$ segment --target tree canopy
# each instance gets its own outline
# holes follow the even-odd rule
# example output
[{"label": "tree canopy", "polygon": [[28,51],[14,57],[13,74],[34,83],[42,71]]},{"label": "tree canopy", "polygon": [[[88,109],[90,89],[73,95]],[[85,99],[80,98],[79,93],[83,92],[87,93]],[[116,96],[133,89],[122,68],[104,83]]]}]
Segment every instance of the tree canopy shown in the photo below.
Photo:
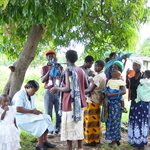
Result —
[{"label": "tree canopy", "polygon": [[146,40],[145,41],[141,47],[139,53],[140,51],[140,55],[147,56],[149,56],[150,58],[150,38],[149,38]]},{"label": "tree canopy", "polygon": [[0,50],[4,52],[8,55],[11,54],[11,57],[15,57],[19,55],[21,51],[30,29],[34,25],[41,25],[44,31],[42,38],[38,46],[41,51],[40,45],[51,45],[52,42],[55,47],[60,46],[68,46],[71,40],[82,42],[85,46],[85,52],[90,54],[97,58],[98,58],[104,55],[106,51],[115,50],[115,51],[134,50],[136,43],[138,39],[138,29],[140,24],[146,22],[149,16],[149,8],[145,7],[146,0],[79,0],[37,0],[6,0],[8,1],[0,0],[0,6],[2,6],[0,10],[0,15],[2,16],[0,20],[0,40],[1,46]]}]

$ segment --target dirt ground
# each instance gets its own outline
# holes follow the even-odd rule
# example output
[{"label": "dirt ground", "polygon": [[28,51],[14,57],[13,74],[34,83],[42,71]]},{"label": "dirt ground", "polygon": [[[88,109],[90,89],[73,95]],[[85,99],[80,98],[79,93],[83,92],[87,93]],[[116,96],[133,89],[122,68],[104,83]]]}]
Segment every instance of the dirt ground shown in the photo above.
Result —
[{"label": "dirt ground", "polygon": [[[83,150],[135,150],[130,146],[128,145],[127,141],[128,137],[127,139],[127,133],[122,133],[122,135],[121,146],[117,147],[111,148],[106,145],[108,145],[104,139],[102,139],[102,143],[104,144],[99,144],[95,147],[88,147],[83,145]],[[60,140],[60,136],[56,135],[55,136],[51,136],[48,138],[49,142],[56,144],[58,146],[54,149],[57,150],[66,150],[66,142],[61,142]],[[75,141],[73,145],[73,150],[77,150],[77,144]],[[150,137],[149,139],[149,145],[145,147],[145,150],[150,150]],[[48,149],[51,150],[53,149]]]}]

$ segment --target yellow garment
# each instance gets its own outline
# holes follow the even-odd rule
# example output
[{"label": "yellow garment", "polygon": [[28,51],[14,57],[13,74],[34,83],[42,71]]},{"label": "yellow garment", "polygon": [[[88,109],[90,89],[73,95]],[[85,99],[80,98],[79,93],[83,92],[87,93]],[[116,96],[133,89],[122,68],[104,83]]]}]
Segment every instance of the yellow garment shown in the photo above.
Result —
[{"label": "yellow garment", "polygon": [[91,96],[89,97],[87,97],[87,101],[91,100],[92,101],[96,103],[100,103],[100,99],[99,92],[100,91],[104,89],[106,85],[106,77],[104,73],[103,72],[101,73],[96,75],[93,79],[95,86],[96,84],[96,89],[95,87],[94,91],[91,92]]},{"label": "yellow garment", "polygon": [[110,87],[112,89],[119,90],[120,88],[120,86],[125,86],[126,84],[123,80],[119,79],[118,80],[116,79],[110,79],[109,81],[108,79],[107,86],[108,87]]},{"label": "yellow garment", "polygon": [[96,103],[92,102],[93,103],[87,103],[87,107],[84,110],[84,139],[83,141],[87,143],[91,143],[94,142],[99,143],[100,139],[101,132],[100,127],[101,122],[100,121],[100,105]]}]

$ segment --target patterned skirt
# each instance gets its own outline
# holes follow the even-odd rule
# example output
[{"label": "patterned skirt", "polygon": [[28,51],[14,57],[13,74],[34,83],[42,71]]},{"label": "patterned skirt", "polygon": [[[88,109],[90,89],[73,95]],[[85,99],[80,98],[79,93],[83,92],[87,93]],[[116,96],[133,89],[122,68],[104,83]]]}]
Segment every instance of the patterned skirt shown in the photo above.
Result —
[{"label": "patterned skirt", "polygon": [[112,100],[108,105],[108,119],[106,125],[106,139],[108,140],[115,141],[119,141],[121,138],[121,113],[122,115],[121,108],[121,100]]},{"label": "patterned skirt", "polygon": [[89,143],[95,142],[98,143],[100,142],[100,137],[101,133],[100,126],[100,104],[98,104],[93,102],[91,103],[87,103],[87,106],[84,111],[84,142]]},{"label": "patterned skirt", "polygon": [[141,101],[137,103],[135,101],[131,101],[130,113],[129,115],[128,132],[128,142],[133,146],[138,147],[142,147],[147,144],[148,140],[149,124],[148,126],[149,122],[149,102],[145,102]]}]

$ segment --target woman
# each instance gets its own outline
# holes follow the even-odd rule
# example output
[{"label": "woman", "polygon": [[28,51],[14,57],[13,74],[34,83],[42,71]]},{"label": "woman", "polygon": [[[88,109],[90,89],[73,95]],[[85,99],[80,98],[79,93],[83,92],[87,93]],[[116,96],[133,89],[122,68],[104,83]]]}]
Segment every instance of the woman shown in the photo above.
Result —
[{"label": "woman", "polygon": [[103,91],[106,85],[106,77],[103,71],[104,65],[104,61],[100,60],[97,60],[94,67],[95,71],[97,74],[93,79],[93,83],[91,83],[89,87],[85,91],[85,92],[90,95],[87,98],[87,106],[84,111],[84,138],[85,146],[95,146],[100,143],[100,132],[101,134],[100,126],[101,124],[100,119],[100,115],[101,111],[100,106],[102,102],[102,98],[100,98],[99,93]]},{"label": "woman", "polygon": [[39,89],[39,85],[35,80],[31,80],[29,81],[28,81],[23,90],[18,91],[14,96],[12,100],[12,102],[16,107],[17,112],[16,117],[17,124],[19,127],[37,137],[38,137],[38,145],[36,146],[36,150],[44,150],[47,148],[53,148],[57,146],[46,141],[48,130],[49,132],[53,131],[53,127],[52,125],[51,118],[46,114],[42,114],[42,112],[41,112],[34,107],[34,103],[33,96],[37,91]]},{"label": "woman", "polygon": [[137,93],[137,89],[140,83],[140,80],[143,76],[141,72],[141,70],[142,62],[139,60],[135,60],[133,63],[133,69],[135,72],[135,76],[130,79],[128,85],[130,92],[130,97],[131,103],[129,116],[128,129],[128,142],[137,149],[140,150],[144,150],[144,145],[148,144],[147,143],[148,122],[148,103],[144,102],[145,101],[140,101],[137,103],[136,104]]},{"label": "woman", "polygon": [[108,107],[108,119],[106,125],[106,139],[111,141],[111,143],[109,145],[111,146],[115,144],[120,145],[121,135],[121,118],[122,110],[121,112],[122,95],[124,95],[126,93],[125,84],[121,78],[120,79],[122,69],[121,67],[117,65],[117,62],[113,67],[115,66],[118,69],[113,69],[111,74],[112,76],[112,78],[108,80],[107,85],[106,92],[106,96]]},{"label": "woman", "polygon": [[85,76],[85,74],[83,70],[75,65],[75,63],[77,60],[78,59],[77,52],[73,50],[70,50],[66,52],[66,58],[68,67],[65,71],[64,76],[62,83],[62,87],[56,87],[56,86],[51,89],[51,92],[54,93],[58,90],[62,92],[62,116],[61,121],[62,119],[61,126],[61,141],[67,141],[67,150],[72,150],[72,141],[77,140],[78,142],[78,150],[81,150],[82,148],[82,141],[84,137],[83,130],[83,113],[82,108],[85,107],[86,107],[85,95],[84,93],[86,81]]}]

